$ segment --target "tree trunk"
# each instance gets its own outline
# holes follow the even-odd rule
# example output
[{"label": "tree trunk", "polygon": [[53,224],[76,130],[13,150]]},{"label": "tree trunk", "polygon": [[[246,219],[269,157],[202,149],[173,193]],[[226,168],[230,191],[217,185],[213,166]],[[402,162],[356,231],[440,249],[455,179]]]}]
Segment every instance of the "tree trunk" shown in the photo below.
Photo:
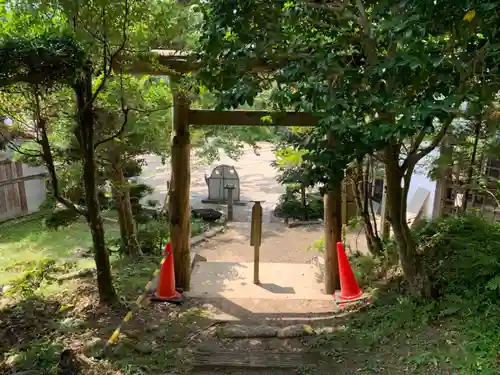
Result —
[{"label": "tree trunk", "polygon": [[385,164],[387,180],[387,200],[389,215],[389,220],[394,232],[394,237],[405,278],[408,283],[410,293],[415,296],[420,297],[430,297],[430,283],[420,258],[417,253],[417,249],[408,225],[406,215],[406,204],[408,187],[401,187],[401,183],[403,176],[403,172],[399,164],[399,152],[396,146],[390,145],[385,148]]},{"label": "tree trunk", "polygon": [[78,209],[76,205],[71,201],[62,196],[60,190],[53,156],[46,128],[46,121],[42,116],[39,97],[37,91],[34,91],[35,99],[35,106],[34,106],[37,130],[39,130],[39,137],[37,141],[42,150],[42,158],[49,175],[50,186],[55,199],[66,207],[74,210],[79,214],[86,214],[82,210]]},{"label": "tree trunk", "polygon": [[477,119],[475,123],[475,138],[472,153],[467,175],[466,187],[465,191],[463,195],[462,210],[465,213],[467,209],[468,201],[470,190],[470,186],[472,183],[474,172],[474,166],[476,162],[477,152],[480,135],[481,125],[481,120]]},{"label": "tree trunk", "polygon": [[452,158],[452,148],[449,144],[449,140],[445,137],[441,143],[438,162],[438,178],[436,182],[436,186],[433,211],[433,218],[439,218],[445,215],[447,211],[449,190],[451,179],[450,175],[451,171],[450,165]]},{"label": "tree trunk", "polygon": [[363,226],[368,247],[369,250],[372,255],[377,256],[382,253],[382,247],[380,238],[376,234],[376,232],[373,227],[369,212],[369,198],[367,194],[367,188],[365,185],[366,181],[363,174],[362,161],[356,161],[356,172],[354,184],[354,195],[357,207],[358,210],[363,220],[364,225]]},{"label": "tree trunk", "polygon": [[117,211],[118,215],[118,221],[120,229],[120,235],[122,242],[123,246],[125,246],[126,242],[127,237],[128,238],[127,228],[125,224],[125,220],[123,210],[123,206],[120,194],[117,188],[113,186],[112,189],[112,193],[114,198]]},{"label": "tree trunk", "polygon": [[85,79],[77,81],[74,87],[77,101],[77,107],[78,111],[77,116],[78,125],[75,131],[76,136],[83,154],[83,175],[87,208],[87,221],[92,234],[94,252],[94,256],[97,272],[97,280],[99,295],[101,303],[114,303],[118,299],[112,283],[112,277],[110,268],[109,255],[106,247],[102,217],[101,218],[100,209],[96,184],[96,172],[94,146],[94,119],[91,100],[92,94],[92,80],[90,70],[87,70]]},{"label": "tree trunk", "polygon": [[171,165],[172,174],[171,179],[170,219],[170,230],[174,256],[174,262],[176,286],[189,291],[190,283],[190,138],[188,118],[189,103],[184,94],[177,92],[174,87],[173,94],[173,131]]},{"label": "tree trunk", "polygon": [[325,253],[325,290],[326,294],[332,294],[340,287],[338,267],[338,259],[336,246],[338,242],[342,242],[342,200],[341,195],[342,193],[341,182],[340,182],[328,187],[326,193],[323,198],[324,204],[324,231]]},{"label": "tree trunk", "polygon": [[301,185],[300,187],[301,199],[303,211],[303,219],[304,221],[308,221],[308,210],[306,198],[306,190],[305,186]]},{"label": "tree trunk", "polygon": [[117,199],[117,207],[119,211],[120,228],[121,230],[122,240],[130,256],[135,257],[142,255],[142,252],[137,237],[137,230],[135,221],[133,216],[132,207],[130,199],[130,188],[126,180],[123,171],[123,167],[119,161],[112,166],[113,170],[113,180],[114,188],[117,194],[116,201]]},{"label": "tree trunk", "polygon": [[387,201],[387,178],[384,171],[384,177],[382,194],[381,207],[381,235],[383,240],[386,241],[389,239],[390,235],[390,224],[387,218],[388,218],[389,215]]}]

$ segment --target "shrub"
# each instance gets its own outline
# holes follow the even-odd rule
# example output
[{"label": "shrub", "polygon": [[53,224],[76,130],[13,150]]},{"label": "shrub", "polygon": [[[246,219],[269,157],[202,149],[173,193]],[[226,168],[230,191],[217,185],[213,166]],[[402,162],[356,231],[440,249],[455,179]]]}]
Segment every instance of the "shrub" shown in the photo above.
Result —
[{"label": "shrub", "polygon": [[168,224],[164,221],[158,220],[151,220],[144,224],[139,226],[137,235],[140,246],[142,251],[146,254],[158,254],[162,253],[164,244],[170,239],[169,232]]},{"label": "shrub", "polygon": [[421,251],[423,255],[424,263],[431,280],[433,290],[437,296],[448,295],[456,295],[472,297],[481,296],[492,300],[496,300],[500,291],[500,225],[496,223],[490,223],[479,217],[472,215],[461,216],[439,219],[428,223],[415,233]]},{"label": "shrub", "polygon": [[46,217],[45,217],[43,221],[45,226],[49,229],[57,230],[60,227],[64,227],[69,225],[75,222],[80,216],[75,210],[67,208],[62,208],[64,209],[59,209],[51,213]]},{"label": "shrub", "polygon": [[134,217],[137,223],[145,223],[148,221],[149,217],[148,213],[144,211],[140,202],[143,198],[153,193],[154,189],[150,186],[145,184],[140,184],[132,183],[130,186],[130,200]]},{"label": "shrub", "polygon": [[[285,219],[295,219],[299,220],[304,218],[304,208],[301,201],[300,194],[297,190],[287,187],[287,191],[281,195],[274,210],[274,216]],[[309,220],[315,220],[322,219],[324,215],[323,202],[319,193],[306,194],[306,201],[308,216]]]},{"label": "shrub", "polygon": [[[158,219],[152,219],[147,221],[147,223],[139,225],[138,232],[138,238],[142,251],[146,254],[158,254],[162,253],[165,243],[170,240],[169,229],[168,223],[160,218]],[[202,220],[194,218],[191,218],[191,237],[198,235],[206,231],[209,226]]]}]

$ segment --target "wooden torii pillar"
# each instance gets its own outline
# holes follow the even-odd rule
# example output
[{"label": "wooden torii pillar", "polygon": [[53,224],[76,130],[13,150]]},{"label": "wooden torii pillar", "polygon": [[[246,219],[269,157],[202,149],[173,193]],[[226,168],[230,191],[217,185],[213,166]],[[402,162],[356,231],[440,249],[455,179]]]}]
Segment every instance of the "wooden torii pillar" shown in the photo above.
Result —
[{"label": "wooden torii pillar", "polygon": [[190,239],[191,235],[190,214],[190,144],[189,121],[189,100],[183,92],[178,91],[174,80],[172,86],[173,101],[172,118],[171,169],[171,177],[169,193],[169,202],[170,234],[174,257],[174,268],[175,272],[176,286],[185,290],[189,290],[190,284]]},{"label": "wooden torii pillar", "polygon": [[[315,126],[319,118],[311,113],[301,112],[277,112],[255,111],[219,111],[196,109],[189,109],[189,103],[185,95],[174,90],[173,113],[172,166],[172,182],[170,196],[170,205],[171,221],[170,226],[172,243],[174,251],[174,261],[176,280],[176,285],[185,290],[189,290],[190,282],[190,251],[189,247],[190,237],[190,142],[189,125],[256,126]],[[341,190],[340,185],[329,189],[325,201],[325,249],[326,253],[325,276],[326,293],[332,294],[338,286],[338,265],[336,247],[336,242],[340,240],[342,228],[341,211]]]}]

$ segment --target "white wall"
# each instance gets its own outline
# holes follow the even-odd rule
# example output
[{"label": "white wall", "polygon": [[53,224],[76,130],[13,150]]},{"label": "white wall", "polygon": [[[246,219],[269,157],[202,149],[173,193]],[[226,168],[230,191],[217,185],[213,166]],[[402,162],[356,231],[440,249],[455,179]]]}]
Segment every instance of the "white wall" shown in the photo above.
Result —
[{"label": "white wall", "polygon": [[[45,200],[46,190],[45,180],[44,177],[26,181],[25,182],[26,195],[27,199],[28,213],[32,213],[38,211],[42,202]],[[33,167],[23,164],[23,176],[28,176],[43,173],[46,171],[44,167]]]},{"label": "white wall", "polygon": [[[411,211],[412,205],[420,197],[416,197],[417,190],[420,188],[424,189],[429,192],[429,195],[426,203],[424,207],[423,216],[431,220],[432,216],[435,196],[436,185],[436,181],[432,181],[428,176],[428,175],[432,161],[436,159],[439,155],[439,150],[435,150],[429,154],[418,163],[411,180],[407,201],[409,211]],[[421,195],[422,191],[417,192]]]}]

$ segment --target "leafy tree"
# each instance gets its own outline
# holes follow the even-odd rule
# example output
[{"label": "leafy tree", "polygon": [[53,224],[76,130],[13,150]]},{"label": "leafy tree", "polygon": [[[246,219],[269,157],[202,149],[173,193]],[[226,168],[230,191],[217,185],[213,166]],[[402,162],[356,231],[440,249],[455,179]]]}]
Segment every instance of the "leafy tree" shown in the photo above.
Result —
[{"label": "leafy tree", "polygon": [[[123,76],[119,79],[112,80],[100,98],[100,107],[98,111],[98,128],[99,140],[97,146],[99,166],[103,168],[106,178],[110,180],[117,210],[119,219],[122,241],[129,254],[136,256],[142,254],[137,237],[137,229],[133,213],[130,192],[130,184],[127,179],[127,170],[135,169],[135,174],[139,174],[141,169],[139,164],[140,156],[150,152],[166,157],[169,151],[168,149],[170,134],[166,125],[170,119],[170,90],[166,80],[143,77],[139,79],[131,76]],[[128,111],[126,118],[122,116],[123,111]],[[120,108],[116,107],[117,102],[121,103]]]},{"label": "leafy tree", "polygon": [[[54,0],[37,2],[15,1],[4,2],[0,9],[3,22],[1,27],[2,37],[0,84],[3,87],[21,82],[35,87],[41,95],[48,87],[57,90],[57,85],[69,86],[74,94],[75,119],[73,132],[82,160],[82,173],[85,191],[86,210],[81,210],[60,194],[56,179],[52,179],[55,194],[61,202],[76,209],[86,217],[93,237],[99,291],[101,302],[112,302],[117,298],[112,284],[107,250],[104,241],[104,233],[97,190],[96,153],[105,140],[97,140],[95,129],[98,101],[118,66],[119,57],[129,52],[134,53],[149,51],[153,47],[160,47],[177,42],[168,36],[177,33],[176,37],[182,36],[182,28],[177,27],[183,15],[174,2],[139,1],[93,2],[76,3]],[[41,134],[43,155],[51,177],[57,177],[49,142],[45,119],[39,117],[35,122]],[[126,124],[129,113],[128,107],[121,105],[122,116]],[[71,35],[71,37],[59,37],[59,35]],[[115,138],[111,135],[106,141]]]},{"label": "leafy tree", "polygon": [[[376,2],[359,0],[334,3],[327,2],[246,0],[235,3],[225,0],[211,1],[204,9],[204,21],[200,47],[203,66],[200,77],[208,88],[217,92],[222,106],[233,107],[252,100],[259,91],[274,87],[272,99],[283,108],[319,112],[323,119],[304,148],[309,150],[308,159],[318,167],[318,180],[336,187],[348,163],[361,156],[379,151],[387,174],[389,216],[403,269],[410,291],[415,295],[430,295],[429,284],[406,221],[406,203],[410,179],[417,163],[439,145],[454,118],[460,114],[462,102],[489,102],[498,88],[498,46],[494,43],[498,38],[496,4],[486,1],[380,1]],[[261,74],[263,64],[269,74]]]}]

